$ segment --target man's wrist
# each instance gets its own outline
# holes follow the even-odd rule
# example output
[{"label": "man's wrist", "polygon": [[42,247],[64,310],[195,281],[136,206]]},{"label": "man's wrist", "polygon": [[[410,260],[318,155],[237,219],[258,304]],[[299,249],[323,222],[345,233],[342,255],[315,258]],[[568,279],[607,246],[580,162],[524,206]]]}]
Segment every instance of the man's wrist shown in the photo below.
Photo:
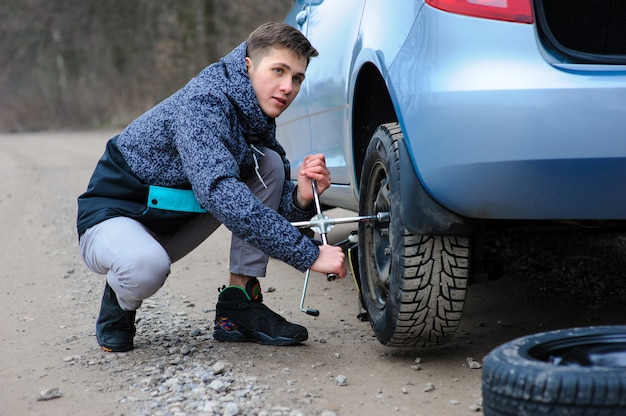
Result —
[{"label": "man's wrist", "polygon": [[308,211],[308,210],[312,209],[312,205],[313,201],[307,201],[303,198],[301,196],[299,192],[298,193],[298,189],[297,185],[294,191],[294,196],[293,201],[297,208],[298,208],[304,211]]},{"label": "man's wrist", "polygon": [[299,208],[304,210],[308,210],[312,208],[312,202],[314,201],[309,201],[303,200],[305,199],[298,195],[297,194],[296,201],[297,203]]}]

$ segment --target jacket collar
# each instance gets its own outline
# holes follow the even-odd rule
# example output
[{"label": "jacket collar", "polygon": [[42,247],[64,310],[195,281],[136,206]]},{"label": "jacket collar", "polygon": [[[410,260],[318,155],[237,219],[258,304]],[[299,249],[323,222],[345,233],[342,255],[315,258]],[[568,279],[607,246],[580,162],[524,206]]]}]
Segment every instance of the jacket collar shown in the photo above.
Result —
[{"label": "jacket collar", "polygon": [[223,92],[235,108],[243,128],[246,135],[251,136],[264,137],[271,133],[275,127],[274,119],[267,117],[262,111],[259,105],[246,68],[245,59],[247,51],[247,43],[244,41],[227,55],[221,59],[219,64],[223,69],[223,73],[227,80],[221,87]]}]

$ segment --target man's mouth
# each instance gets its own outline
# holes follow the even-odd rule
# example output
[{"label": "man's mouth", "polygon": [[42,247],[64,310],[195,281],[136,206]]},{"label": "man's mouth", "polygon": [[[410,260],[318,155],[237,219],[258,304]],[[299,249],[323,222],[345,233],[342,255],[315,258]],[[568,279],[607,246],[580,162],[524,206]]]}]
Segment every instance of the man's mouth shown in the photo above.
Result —
[{"label": "man's mouth", "polygon": [[285,106],[287,103],[287,99],[278,97],[273,97],[274,100],[278,102],[281,106]]}]

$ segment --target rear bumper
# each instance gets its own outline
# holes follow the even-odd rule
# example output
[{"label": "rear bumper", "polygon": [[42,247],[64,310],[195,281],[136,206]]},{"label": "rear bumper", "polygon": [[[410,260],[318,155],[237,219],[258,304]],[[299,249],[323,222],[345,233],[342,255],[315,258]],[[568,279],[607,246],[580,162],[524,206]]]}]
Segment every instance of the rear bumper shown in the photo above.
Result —
[{"label": "rear bumper", "polygon": [[[425,8],[424,13],[430,13],[428,31],[417,23],[412,34],[417,39],[427,35],[429,40],[417,43],[425,46],[416,52],[414,44],[402,51],[390,68],[389,77],[407,144],[407,149],[423,188],[443,207],[468,218],[507,219],[626,219],[626,67],[561,66],[551,65],[537,43],[533,25],[498,22],[476,24],[476,19],[453,15]],[[448,31],[436,31],[437,27],[457,27],[456,36]],[[437,19],[455,20],[435,25]]]}]

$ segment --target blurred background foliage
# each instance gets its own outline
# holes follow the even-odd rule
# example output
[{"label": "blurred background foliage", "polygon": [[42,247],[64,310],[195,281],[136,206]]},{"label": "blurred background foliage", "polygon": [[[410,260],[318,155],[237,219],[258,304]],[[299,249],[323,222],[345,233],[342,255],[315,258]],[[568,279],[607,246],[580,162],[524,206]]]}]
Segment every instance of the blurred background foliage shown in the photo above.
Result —
[{"label": "blurred background foliage", "polygon": [[204,67],[222,57],[241,42],[260,24],[267,21],[282,21],[293,0],[2,0],[0,6],[0,132],[71,129],[119,128],[181,87]]}]

